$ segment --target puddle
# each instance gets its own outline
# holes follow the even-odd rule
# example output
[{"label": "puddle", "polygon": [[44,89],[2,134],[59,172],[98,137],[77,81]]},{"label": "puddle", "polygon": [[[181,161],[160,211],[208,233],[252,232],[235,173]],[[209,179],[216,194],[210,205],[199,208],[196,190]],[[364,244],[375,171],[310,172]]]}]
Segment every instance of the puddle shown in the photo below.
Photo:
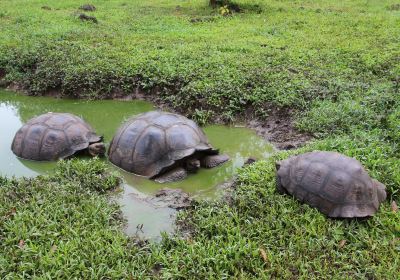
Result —
[{"label": "puddle", "polygon": [[[211,125],[203,128],[211,144],[220,151],[229,155],[232,159],[227,163],[214,169],[201,169],[198,173],[191,175],[183,181],[164,184],[159,184],[152,181],[126,172],[110,164],[110,167],[118,171],[124,179],[123,191],[119,199],[124,214],[128,221],[126,230],[126,234],[156,239],[160,237],[160,231],[172,232],[175,210],[168,208],[158,208],[138,198],[139,197],[153,194],[160,189],[165,187],[172,188],[179,188],[191,194],[198,199],[205,198],[214,198],[216,191],[216,186],[231,178],[239,167],[241,167],[248,157],[254,157],[259,159],[269,157],[273,151],[273,147],[258,136],[251,129],[218,125]],[[123,121],[134,115],[155,109],[151,103],[139,100],[127,101],[105,100],[98,100],[94,101],[59,99],[48,97],[32,97],[0,90],[0,174],[8,176],[33,176],[51,171],[56,163],[49,163],[35,162],[18,159],[12,152],[10,148],[15,133],[25,122],[35,116],[49,112],[69,112],[81,117],[91,125],[99,135],[104,135],[107,145]]]}]

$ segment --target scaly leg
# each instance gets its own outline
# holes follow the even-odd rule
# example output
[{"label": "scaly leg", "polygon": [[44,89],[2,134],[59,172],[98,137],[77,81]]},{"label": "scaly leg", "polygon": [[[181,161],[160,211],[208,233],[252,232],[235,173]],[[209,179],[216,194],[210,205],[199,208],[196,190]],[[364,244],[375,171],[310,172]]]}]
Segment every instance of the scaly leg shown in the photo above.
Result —
[{"label": "scaly leg", "polygon": [[201,166],[207,168],[212,168],[222,164],[230,159],[228,155],[208,155],[201,159]]},{"label": "scaly leg", "polygon": [[185,179],[188,175],[186,170],[185,169],[181,167],[178,167],[174,169],[162,174],[161,175],[154,178],[155,181],[159,183],[162,183],[173,182]]}]

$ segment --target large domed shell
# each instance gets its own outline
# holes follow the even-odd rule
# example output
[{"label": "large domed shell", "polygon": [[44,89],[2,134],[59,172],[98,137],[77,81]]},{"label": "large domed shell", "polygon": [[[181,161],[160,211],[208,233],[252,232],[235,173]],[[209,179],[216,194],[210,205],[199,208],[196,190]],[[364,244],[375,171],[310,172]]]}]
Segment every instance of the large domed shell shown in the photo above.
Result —
[{"label": "large domed shell", "polygon": [[384,185],[371,178],[363,167],[356,159],[334,152],[315,151],[292,157],[281,162],[277,172],[278,188],[282,188],[300,200],[318,209],[323,213],[331,217],[345,217],[347,218],[372,216],[378,209],[380,204],[386,197],[385,189]]},{"label": "large domed shell", "polygon": [[197,151],[212,153],[217,153],[208,142],[207,138],[204,133],[198,125],[185,117],[176,114],[154,111],[142,114],[127,121],[121,126],[111,142],[109,150],[109,158],[112,163],[125,170],[139,175],[151,178],[159,174],[177,161],[191,155]]},{"label": "large domed shell", "polygon": [[30,120],[17,131],[12,144],[12,151],[20,158],[39,161],[51,161],[65,158],[71,156],[76,152],[87,148],[90,143],[100,142],[101,137],[97,136],[91,127],[79,117],[66,113],[46,113]]}]

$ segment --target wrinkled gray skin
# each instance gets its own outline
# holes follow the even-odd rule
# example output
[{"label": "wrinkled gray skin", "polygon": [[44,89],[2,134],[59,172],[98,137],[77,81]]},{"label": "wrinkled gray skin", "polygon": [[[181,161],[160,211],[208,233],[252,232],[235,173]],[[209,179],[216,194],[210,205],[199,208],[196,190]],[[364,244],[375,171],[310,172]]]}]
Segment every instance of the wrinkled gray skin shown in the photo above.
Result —
[{"label": "wrinkled gray skin", "polygon": [[91,144],[88,147],[88,152],[92,157],[96,157],[97,156],[101,157],[105,155],[106,150],[105,146],[103,142],[99,142]]},{"label": "wrinkled gray skin", "polygon": [[171,169],[164,173],[160,175],[155,177],[154,180],[159,183],[164,183],[177,181],[185,179],[188,175],[188,173],[196,173],[201,167],[206,168],[212,168],[220,165],[224,163],[229,160],[229,156],[225,155],[204,155],[200,153],[187,158],[186,158],[174,165]]}]

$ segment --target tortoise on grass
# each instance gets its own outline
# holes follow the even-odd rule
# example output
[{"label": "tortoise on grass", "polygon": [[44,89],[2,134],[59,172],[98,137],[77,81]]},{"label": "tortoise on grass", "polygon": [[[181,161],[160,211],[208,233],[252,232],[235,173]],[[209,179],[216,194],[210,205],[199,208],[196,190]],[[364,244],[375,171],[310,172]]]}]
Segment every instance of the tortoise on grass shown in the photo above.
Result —
[{"label": "tortoise on grass", "polygon": [[355,159],[346,156],[336,152],[314,151],[289,158],[276,164],[277,170],[277,188],[278,192],[283,193],[287,192],[303,202],[315,207],[323,213],[330,217],[336,217],[347,218],[371,216],[378,210],[379,206],[386,198],[385,186],[376,180],[371,178],[361,164]]},{"label": "tortoise on grass", "polygon": [[98,136],[90,126],[80,118],[68,113],[46,113],[30,120],[17,131],[12,143],[12,151],[20,158],[39,161],[50,161],[67,158],[80,151],[86,151],[92,156],[104,155],[105,151],[105,147],[102,141],[102,137]]},{"label": "tortoise on grass", "polygon": [[176,181],[186,178],[189,172],[196,172],[200,167],[211,168],[219,165],[230,159],[227,155],[219,155],[219,152],[210,145],[204,133],[197,124],[183,116],[171,113],[154,111],[142,114],[129,120],[121,126],[112,140],[108,153],[110,161],[117,166],[129,172],[149,178],[161,183]]}]

